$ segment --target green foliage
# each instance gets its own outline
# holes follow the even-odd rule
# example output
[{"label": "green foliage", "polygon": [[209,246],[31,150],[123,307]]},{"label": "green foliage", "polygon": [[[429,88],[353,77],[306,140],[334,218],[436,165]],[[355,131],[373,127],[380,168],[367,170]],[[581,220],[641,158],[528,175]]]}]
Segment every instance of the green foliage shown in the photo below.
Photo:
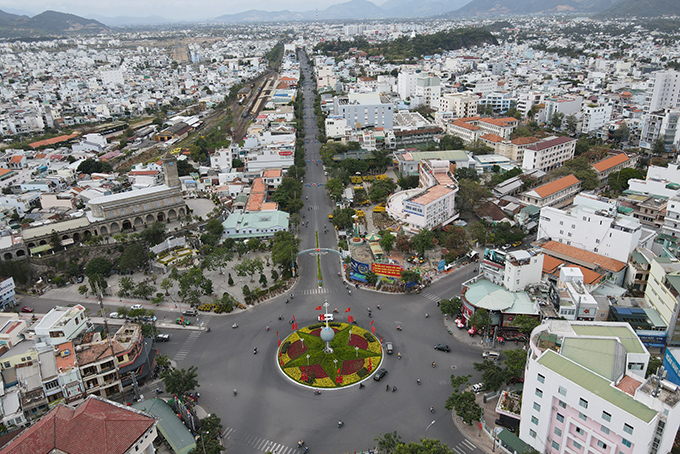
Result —
[{"label": "green foliage", "polygon": [[381,238],[379,244],[385,253],[391,252],[393,248],[395,243],[396,237],[392,232],[388,231],[380,231]]},{"label": "green foliage", "polygon": [[279,267],[283,274],[283,276],[290,276],[292,263],[295,259],[299,250],[299,244],[300,240],[296,238],[291,232],[275,232],[272,242],[271,261]]},{"label": "green foliage", "polygon": [[145,281],[142,281],[136,285],[132,292],[133,296],[140,298],[144,298],[144,299],[148,300],[151,295],[156,292],[156,287],[152,285]]},{"label": "green foliage", "polygon": [[398,182],[399,187],[403,190],[415,188],[418,186],[419,182],[419,176],[417,175],[408,175],[410,176],[403,177],[399,177]]},{"label": "green foliage", "polygon": [[659,367],[663,366],[663,362],[662,358],[654,356],[651,356],[648,365],[646,374],[646,378],[649,378],[651,375],[656,373]]},{"label": "green foliage", "polygon": [[509,349],[504,351],[505,356],[506,358],[504,362],[505,366],[506,366],[507,376],[506,378],[522,377],[526,365],[527,357],[527,351],[522,349]]},{"label": "green foliage", "polygon": [[554,129],[561,129],[565,116],[562,112],[555,112],[552,116],[551,120],[550,121],[550,126]]},{"label": "green foliage", "polygon": [[459,392],[461,386],[466,387],[469,383],[469,379],[473,376],[469,375],[457,376],[452,374],[450,378],[451,382],[451,386],[454,388],[455,392]]},{"label": "green foliage", "polygon": [[178,176],[187,176],[191,174],[192,173],[197,173],[198,171],[197,169],[187,162],[187,160],[179,160],[181,161],[177,161],[177,166]]},{"label": "green foliage", "polygon": [[477,309],[472,316],[468,319],[468,324],[473,327],[478,331],[482,331],[482,330],[486,329],[490,322],[490,315],[486,309]]},{"label": "green foliage", "polygon": [[131,243],[122,253],[118,260],[118,269],[121,271],[129,271],[134,270],[146,264],[148,260],[148,254],[146,248],[137,243]]},{"label": "green foliage", "polygon": [[336,178],[331,178],[327,181],[326,186],[326,190],[329,196],[333,201],[337,202],[341,201],[343,196],[344,186],[340,178],[334,177]]},{"label": "green foliage", "polygon": [[112,269],[113,265],[111,261],[102,257],[96,257],[91,260],[87,263],[85,270],[85,275],[89,277],[97,275],[105,276],[109,275]]},{"label": "green foliage", "polygon": [[631,168],[625,168],[619,171],[611,173],[608,177],[608,183],[611,190],[621,192],[629,188],[628,179],[645,179],[645,172],[639,169]]},{"label": "green foliage", "polygon": [[284,177],[279,187],[274,192],[271,197],[271,200],[278,203],[283,211],[291,213],[297,213],[302,209],[303,203],[301,199],[302,191],[302,184],[299,180],[292,178]]},{"label": "green foliage", "polygon": [[463,420],[463,422],[471,426],[476,422],[480,420],[482,408],[476,403],[474,392],[455,392],[446,400],[445,408],[449,410],[455,410],[456,414]]},{"label": "green foliage", "polygon": [[129,276],[124,276],[119,279],[119,296],[127,296],[134,287],[135,286],[133,278]]},{"label": "green foliage", "polygon": [[58,251],[59,251],[63,248],[60,236],[59,235],[55,230],[52,230],[52,232],[50,238],[50,246],[51,244],[53,250]]},{"label": "green foliage", "polygon": [[219,454],[227,449],[219,443],[222,428],[221,419],[213,413],[200,421],[200,428],[198,432],[198,438],[196,442],[196,447],[189,454]]},{"label": "green foliage", "polygon": [[456,206],[462,211],[472,212],[477,205],[487,200],[491,195],[490,191],[478,182],[470,179],[459,180],[459,190],[456,195]]},{"label": "green foliage", "polygon": [[258,273],[262,273],[264,268],[264,263],[261,258],[257,257],[253,258],[245,258],[240,261],[233,267],[234,271],[236,271],[238,276],[249,276],[252,283],[254,274]]},{"label": "green foliage", "polygon": [[440,244],[449,251],[445,258],[448,263],[449,263],[466,254],[470,248],[470,244],[466,229],[459,226],[450,225],[445,227],[443,231],[439,235]]},{"label": "green foliage", "polygon": [[518,331],[525,335],[525,336],[529,336],[533,330],[535,328],[540,325],[540,321],[535,317],[525,314],[520,314],[515,317],[511,324],[518,329]]},{"label": "green foliage", "polygon": [[88,174],[97,173],[108,173],[112,172],[112,167],[110,163],[102,161],[89,158],[84,161],[80,163],[77,169],[78,173]]},{"label": "green foliage", "polygon": [[165,235],[165,224],[161,222],[154,222],[151,226],[140,232],[140,237],[150,245],[148,246],[153,246],[158,244],[164,241]]},{"label": "green foliage", "polygon": [[403,282],[407,283],[411,282],[415,282],[419,283],[421,281],[421,277],[419,273],[419,272],[412,270],[403,270],[400,278]]},{"label": "green foliage", "polygon": [[449,314],[450,316],[454,316],[460,312],[462,305],[462,301],[460,297],[456,297],[449,299],[444,299],[440,300],[440,307],[442,314]]},{"label": "green foliage", "polygon": [[78,287],[78,292],[82,295],[86,294],[87,292],[87,286],[83,284]]},{"label": "green foliage", "polygon": [[423,256],[426,250],[434,249],[434,238],[435,236],[433,230],[422,230],[412,237],[411,241],[415,250],[419,256]]},{"label": "green foliage", "polygon": [[580,156],[580,157],[567,161],[563,165],[563,166],[550,172],[545,180],[553,179],[571,174],[581,181],[581,190],[592,190],[598,188],[600,184],[598,177],[591,164],[585,156]]},{"label": "green foliage", "polygon": [[456,179],[459,180],[466,179],[477,182],[480,180],[479,174],[475,169],[466,167],[461,167],[456,169],[455,174]]},{"label": "green foliage", "polygon": [[396,449],[395,454],[451,454],[452,451],[448,448],[448,446],[439,440],[430,439],[424,438],[426,439],[421,438],[419,443],[414,442],[410,442],[406,444],[400,444]]},{"label": "green foliage", "polygon": [[354,225],[354,221],[352,217],[355,215],[355,209],[347,207],[349,208],[337,208],[332,212],[333,218],[330,222],[336,227],[341,230],[351,230]]},{"label": "green foliage", "polygon": [[221,222],[217,219],[216,218],[212,218],[207,222],[205,226],[205,230],[210,233],[216,235],[221,235],[224,231],[224,227]]},{"label": "green foliage", "polygon": [[521,168],[516,167],[511,170],[503,173],[499,173],[493,176],[490,180],[488,184],[489,187],[493,187],[509,179],[522,174],[523,172]]},{"label": "green foliage", "polygon": [[192,366],[187,369],[170,369],[162,372],[160,376],[164,383],[166,392],[180,396],[184,396],[185,393],[193,391],[200,386],[197,377],[197,366]]},{"label": "green foliage", "polygon": [[493,154],[494,150],[488,146],[480,140],[475,141],[468,144],[464,147],[474,155],[480,155]]},{"label": "green foliage", "polygon": [[500,387],[504,385],[507,378],[507,371],[502,368],[494,361],[485,359],[482,363],[474,363],[475,370],[482,372],[483,388],[486,391],[497,391]]},{"label": "green foliage", "polygon": [[460,150],[464,149],[465,144],[461,137],[449,135],[447,134],[442,137],[439,144],[441,150]]},{"label": "green foliage", "polygon": [[370,198],[373,203],[384,203],[387,199],[390,194],[394,192],[397,186],[395,182],[390,179],[385,180],[374,180],[371,186],[369,193]]}]

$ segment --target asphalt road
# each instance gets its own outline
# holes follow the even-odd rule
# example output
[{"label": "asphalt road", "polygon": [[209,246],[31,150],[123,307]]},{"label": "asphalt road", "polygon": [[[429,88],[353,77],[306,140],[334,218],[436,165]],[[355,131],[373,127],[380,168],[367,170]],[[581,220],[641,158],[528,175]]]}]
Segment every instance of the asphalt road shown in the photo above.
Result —
[{"label": "asphalt road", "polygon": [[[177,361],[179,367],[186,368],[195,365],[198,369],[202,407],[220,417],[224,426],[224,441],[229,452],[247,454],[271,451],[280,454],[294,454],[297,440],[303,439],[313,453],[337,454],[365,450],[375,446],[375,436],[396,430],[404,441],[418,441],[421,437],[440,439],[458,454],[480,453],[456,428],[450,412],[444,409],[445,400],[451,395],[450,375],[472,374],[477,379],[472,363],[479,360],[479,350],[458,342],[448,334],[436,303],[438,299],[459,295],[461,283],[471,277],[473,265],[456,271],[426,288],[421,294],[399,295],[353,289],[350,295],[340,277],[340,257],[331,253],[321,256],[323,286],[318,288],[315,255],[305,254],[298,259],[300,278],[294,290],[295,296],[287,305],[283,297],[252,307],[242,313],[202,318],[212,328],[211,333],[178,329],[170,331],[170,342],[157,344],[159,352]],[[394,344],[395,354],[385,356],[382,366],[388,370],[388,374],[380,383],[368,378],[364,390],[357,387],[314,394],[310,389],[292,383],[279,371],[276,360],[277,334],[283,339],[291,333],[290,320],[294,314],[300,326],[315,322],[319,312],[314,309],[325,301],[338,308],[342,319],[347,308],[361,327],[369,328],[367,308],[371,306],[377,336]],[[301,250],[316,247],[315,232],[319,231],[320,246],[336,249],[336,239],[328,221],[333,206],[326,194],[322,163],[310,162],[307,166],[306,184],[303,193],[308,198],[303,213],[310,226],[300,228]],[[303,63],[307,160],[320,160],[316,123],[312,107],[311,76]],[[38,312],[49,309],[56,302],[43,299],[26,298],[23,304],[35,306]],[[172,319],[177,313],[160,308],[155,311],[159,319]],[[436,352],[432,345],[444,342],[452,347],[452,353]],[[384,391],[387,384],[397,387],[397,392]],[[337,428],[337,420],[345,421],[344,428]],[[329,233],[323,234],[323,224],[329,225]],[[428,410],[432,404],[435,408],[434,415]],[[239,325],[235,330],[230,326],[235,322]],[[147,389],[158,386],[152,382]],[[97,305],[87,305],[97,311]]]}]

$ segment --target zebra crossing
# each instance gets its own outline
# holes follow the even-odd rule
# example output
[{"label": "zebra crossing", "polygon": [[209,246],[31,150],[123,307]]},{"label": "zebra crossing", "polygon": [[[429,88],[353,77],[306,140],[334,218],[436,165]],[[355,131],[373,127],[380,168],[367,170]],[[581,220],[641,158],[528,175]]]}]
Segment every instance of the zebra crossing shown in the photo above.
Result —
[{"label": "zebra crossing", "polygon": [[472,443],[466,439],[465,439],[459,443],[451,449],[457,454],[469,454],[469,453],[474,451],[477,447]]},{"label": "zebra crossing", "polygon": [[[235,444],[244,445],[260,452],[270,452],[274,454],[291,454],[299,452],[295,447],[286,446],[280,443],[279,443],[253,435],[244,434],[243,436],[236,436],[234,428],[228,428],[223,429],[223,438],[228,439]],[[241,452],[245,451],[242,447],[237,451]]]},{"label": "zebra crossing", "polygon": [[320,294],[330,293],[329,289],[325,288],[321,287],[323,288],[308,289],[302,290],[299,292],[303,295]]},{"label": "zebra crossing", "polygon": [[420,295],[434,302],[438,302],[442,299],[438,296],[427,292],[424,292]]},{"label": "zebra crossing", "polygon": [[185,359],[188,355],[193,345],[201,334],[203,331],[192,331],[188,338],[186,340],[173,359],[176,361],[181,361]]}]

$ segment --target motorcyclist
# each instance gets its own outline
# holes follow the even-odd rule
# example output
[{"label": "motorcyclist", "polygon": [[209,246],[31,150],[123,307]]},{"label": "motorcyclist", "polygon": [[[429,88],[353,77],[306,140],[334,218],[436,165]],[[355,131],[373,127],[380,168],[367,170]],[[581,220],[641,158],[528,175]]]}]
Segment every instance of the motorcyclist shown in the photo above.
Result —
[{"label": "motorcyclist", "polygon": [[257,347],[255,347],[254,350],[254,354],[258,353],[257,352]]},{"label": "motorcyclist", "polygon": [[432,405],[430,408],[431,413],[434,413],[434,408]]},{"label": "motorcyclist", "polygon": [[434,360],[432,363],[432,367],[435,368],[436,366],[436,364]]},{"label": "motorcyclist", "polygon": [[418,377],[417,379],[417,384],[420,385],[421,383],[421,381]]}]

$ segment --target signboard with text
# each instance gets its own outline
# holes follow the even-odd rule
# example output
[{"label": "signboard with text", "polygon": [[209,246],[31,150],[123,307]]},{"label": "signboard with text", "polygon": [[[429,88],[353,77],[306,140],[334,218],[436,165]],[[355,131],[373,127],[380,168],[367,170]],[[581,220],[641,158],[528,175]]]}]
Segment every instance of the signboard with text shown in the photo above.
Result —
[{"label": "signboard with text", "polygon": [[371,269],[375,274],[380,275],[391,277],[395,277],[397,278],[401,277],[402,267],[398,265],[385,264],[371,263]]}]

